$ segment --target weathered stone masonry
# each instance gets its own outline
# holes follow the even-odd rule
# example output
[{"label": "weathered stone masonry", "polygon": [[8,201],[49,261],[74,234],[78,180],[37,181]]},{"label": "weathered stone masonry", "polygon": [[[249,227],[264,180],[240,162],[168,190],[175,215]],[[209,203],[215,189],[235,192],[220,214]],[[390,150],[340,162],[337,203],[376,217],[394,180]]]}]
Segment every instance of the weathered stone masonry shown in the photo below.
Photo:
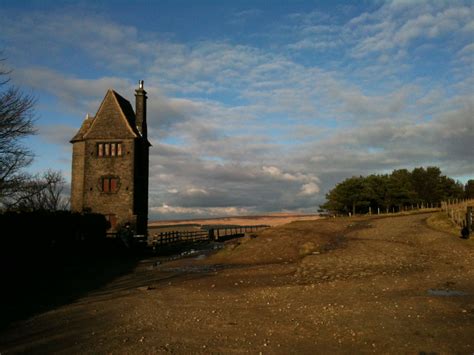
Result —
[{"label": "weathered stone masonry", "polygon": [[108,90],[94,118],[87,116],[78,132],[71,140],[73,146],[71,192],[71,207],[73,211],[84,212],[89,211],[104,214],[111,223],[111,231],[115,231],[119,226],[129,222],[136,225],[136,233],[145,235],[147,230],[148,202],[149,142],[147,138],[146,103],[147,97],[141,80],[139,87],[135,92],[136,100],[136,115],[128,101],[113,90]]}]

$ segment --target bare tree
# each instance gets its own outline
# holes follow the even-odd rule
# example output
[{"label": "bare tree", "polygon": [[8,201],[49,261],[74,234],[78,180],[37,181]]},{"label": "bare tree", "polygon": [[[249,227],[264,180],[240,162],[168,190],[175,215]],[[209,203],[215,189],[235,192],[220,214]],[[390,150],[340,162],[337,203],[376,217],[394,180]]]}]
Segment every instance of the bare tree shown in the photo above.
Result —
[{"label": "bare tree", "polygon": [[65,179],[59,171],[48,170],[40,176],[32,177],[22,182],[22,186],[4,203],[8,210],[19,210],[26,211],[45,210],[50,211],[65,210],[69,208],[69,201],[63,192],[66,185]]},{"label": "bare tree", "polygon": [[48,170],[43,176],[43,180],[44,188],[41,194],[41,198],[42,204],[44,209],[53,210],[64,210],[69,208],[69,202],[68,198],[64,194],[64,190],[66,182],[60,171],[56,171]]},{"label": "bare tree", "polygon": [[34,123],[35,119],[34,108],[35,100],[32,96],[22,93],[20,89],[9,84],[10,80],[8,76],[10,72],[2,66],[4,60],[0,58],[0,203],[17,193],[27,181],[28,177],[23,174],[22,169],[29,165],[33,158],[32,152],[25,146],[21,140],[26,137],[35,133]]}]

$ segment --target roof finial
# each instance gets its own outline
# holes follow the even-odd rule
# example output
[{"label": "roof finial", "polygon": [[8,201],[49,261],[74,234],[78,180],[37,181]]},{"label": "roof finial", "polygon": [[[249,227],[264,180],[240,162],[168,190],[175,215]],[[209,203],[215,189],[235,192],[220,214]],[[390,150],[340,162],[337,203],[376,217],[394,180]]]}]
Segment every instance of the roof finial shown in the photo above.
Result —
[{"label": "roof finial", "polygon": [[144,83],[144,81],[143,80],[139,80],[139,89],[143,89]]}]

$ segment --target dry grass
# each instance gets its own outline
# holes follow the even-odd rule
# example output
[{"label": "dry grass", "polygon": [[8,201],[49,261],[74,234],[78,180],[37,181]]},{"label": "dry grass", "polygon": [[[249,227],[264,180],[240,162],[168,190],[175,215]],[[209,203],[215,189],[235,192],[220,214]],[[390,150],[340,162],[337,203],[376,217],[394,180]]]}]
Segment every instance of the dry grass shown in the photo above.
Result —
[{"label": "dry grass", "polygon": [[432,228],[438,230],[448,233],[454,236],[460,236],[460,232],[459,227],[455,225],[446,213],[440,212],[431,215],[427,220],[427,224]]},{"label": "dry grass", "polygon": [[224,249],[208,258],[207,262],[212,263],[243,264],[263,264],[280,263],[284,261],[293,262],[315,251],[321,251],[323,247],[328,245],[336,241],[338,236],[346,229],[349,224],[359,220],[355,218],[352,219],[344,218],[338,219],[322,219],[310,221],[295,221],[289,224],[284,225],[260,231],[255,233],[256,238],[247,237],[240,239],[234,243],[227,244]]}]

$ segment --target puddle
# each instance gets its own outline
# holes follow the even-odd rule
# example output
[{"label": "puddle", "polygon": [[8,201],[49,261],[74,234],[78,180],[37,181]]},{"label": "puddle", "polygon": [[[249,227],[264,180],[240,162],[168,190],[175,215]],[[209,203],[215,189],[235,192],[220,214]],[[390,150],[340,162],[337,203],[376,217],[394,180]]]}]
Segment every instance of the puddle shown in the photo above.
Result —
[{"label": "puddle", "polygon": [[162,266],[157,270],[167,272],[172,272],[188,274],[197,273],[214,273],[223,270],[234,269],[249,268],[254,267],[254,265],[240,264],[208,264],[200,265],[189,264],[185,265],[181,265],[176,267],[168,267],[165,265]]},{"label": "puddle", "polygon": [[160,271],[168,272],[187,273],[213,273],[215,272],[220,268],[214,265],[183,265],[185,266],[175,267],[166,267],[160,268]]},{"label": "puddle", "polygon": [[[212,242],[210,243],[202,244],[169,256],[159,258],[147,269],[152,270],[156,270],[168,272],[193,273],[207,273],[214,272],[222,266],[210,265],[194,265],[192,261],[199,260],[203,260],[220,249],[224,248],[224,243],[216,243]],[[182,266],[174,267],[168,267],[166,263],[177,260],[183,260]]]},{"label": "puddle", "polygon": [[194,246],[193,248],[189,248],[179,252],[166,256],[158,257],[158,264],[181,259],[192,258],[199,260],[206,258],[207,256],[224,247],[224,243],[209,242],[211,243],[206,243]]},{"label": "puddle", "polygon": [[427,291],[429,295],[436,296],[448,297],[451,296],[463,296],[470,295],[466,292],[457,290],[437,289],[430,289]]}]

